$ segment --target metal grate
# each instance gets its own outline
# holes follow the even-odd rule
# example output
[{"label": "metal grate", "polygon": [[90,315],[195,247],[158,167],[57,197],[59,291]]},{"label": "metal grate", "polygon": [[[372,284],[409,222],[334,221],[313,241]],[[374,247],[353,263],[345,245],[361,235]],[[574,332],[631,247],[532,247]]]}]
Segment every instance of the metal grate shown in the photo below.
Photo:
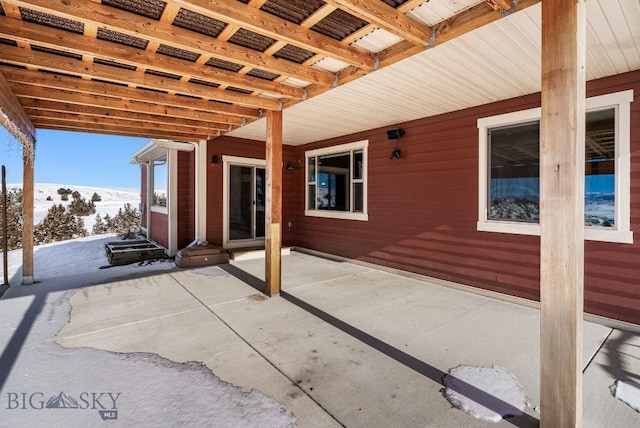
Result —
[{"label": "metal grate", "polygon": [[205,65],[231,71],[237,72],[244,67],[242,65],[216,58],[211,58]]},{"label": "metal grate", "polygon": [[127,35],[122,33],[110,30],[106,28],[98,28],[97,33],[97,38],[103,40],[136,48],[143,50],[147,47],[149,41],[144,39]]},{"label": "metal grate", "polygon": [[258,51],[263,52],[270,46],[275,42],[275,40],[266,36],[261,35],[244,29],[240,29],[234,33],[234,34],[228,41],[231,43]]},{"label": "metal grate", "polygon": [[320,0],[268,0],[260,9],[278,17],[294,23],[299,24],[321,7],[323,6],[324,2]]},{"label": "metal grate", "polygon": [[201,56],[199,54],[185,50],[162,44],[157,48],[157,53],[163,54],[172,57],[189,61],[194,62]]},{"label": "metal grate", "polygon": [[83,23],[41,12],[21,7],[20,12],[23,20],[29,22],[47,26],[72,32],[78,34],[84,34],[84,25]]},{"label": "metal grate", "polygon": [[296,63],[300,64],[315,55],[313,52],[291,45],[285,45],[284,47],[274,54],[274,57],[285,59]]},{"label": "metal grate", "polygon": [[106,5],[137,14],[143,16],[157,20],[160,19],[166,5],[165,1],[159,0],[102,0],[102,4]]},{"label": "metal grate", "polygon": [[341,40],[368,24],[367,22],[349,14],[339,9],[337,9],[310,29],[337,40]]},{"label": "metal grate", "polygon": [[192,31],[212,37],[216,38],[226,26],[226,23],[214,19],[185,9],[180,9],[173,22],[173,25]]},{"label": "metal grate", "polygon": [[272,81],[278,77],[279,77],[279,75],[275,73],[273,73],[258,69],[253,69],[246,75],[251,76],[267,80]]}]

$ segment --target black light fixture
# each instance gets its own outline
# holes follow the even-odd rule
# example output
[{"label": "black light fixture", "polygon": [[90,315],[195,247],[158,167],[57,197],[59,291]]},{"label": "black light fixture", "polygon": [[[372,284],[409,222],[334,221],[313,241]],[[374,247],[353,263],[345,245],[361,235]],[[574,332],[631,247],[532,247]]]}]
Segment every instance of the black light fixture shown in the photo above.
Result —
[{"label": "black light fixture", "polygon": [[219,162],[219,158],[217,154],[214,154],[211,159],[211,163],[216,164],[220,163]]},{"label": "black light fixture", "polygon": [[404,129],[399,128],[395,128],[397,129],[393,129],[387,130],[387,135],[389,140],[397,139],[401,138],[405,133]]},{"label": "black light fixture", "polygon": [[392,153],[390,158],[391,160],[395,160],[400,159],[401,155],[401,151],[399,148],[395,148]]},{"label": "black light fixture", "polygon": [[286,166],[286,169],[289,170],[293,170],[294,168],[293,164],[291,163],[293,162],[288,162]]}]

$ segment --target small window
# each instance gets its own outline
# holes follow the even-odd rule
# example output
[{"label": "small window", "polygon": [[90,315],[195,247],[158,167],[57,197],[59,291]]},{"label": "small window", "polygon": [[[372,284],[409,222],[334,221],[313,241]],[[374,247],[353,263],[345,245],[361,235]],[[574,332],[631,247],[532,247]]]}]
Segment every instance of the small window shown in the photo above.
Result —
[{"label": "small window", "polygon": [[306,215],[312,216],[341,218],[359,220],[367,220],[366,207],[366,156],[368,141],[364,141],[306,152],[306,176],[307,180],[306,197]]},{"label": "small window", "polygon": [[[478,230],[539,235],[539,208],[540,186],[539,170],[540,148],[540,108],[480,119],[478,123],[480,140],[480,165],[479,213]],[[613,94],[587,99],[585,146],[585,239],[632,243],[629,218],[630,180],[629,157],[630,103],[633,98],[632,90]]]},{"label": "small window", "polygon": [[168,169],[167,156],[163,155],[162,157],[158,158],[153,161],[153,171],[152,176],[153,184],[152,207],[167,208],[167,197],[168,175]]}]

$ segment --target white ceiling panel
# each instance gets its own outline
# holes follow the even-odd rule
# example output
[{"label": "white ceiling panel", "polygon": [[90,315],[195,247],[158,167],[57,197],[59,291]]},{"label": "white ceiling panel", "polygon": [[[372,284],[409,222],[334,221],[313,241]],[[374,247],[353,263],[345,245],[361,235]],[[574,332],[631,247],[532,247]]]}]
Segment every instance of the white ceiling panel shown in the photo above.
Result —
[{"label": "white ceiling panel", "polygon": [[351,44],[372,53],[377,53],[401,41],[401,38],[383,29],[377,29]]},{"label": "white ceiling panel", "polygon": [[430,0],[413,9],[407,15],[428,26],[432,26],[471,7],[484,2],[484,0]]},{"label": "white ceiling panel", "polygon": [[[358,79],[288,108],[284,112],[283,143],[291,145],[298,145],[399,123],[536,92],[540,90],[541,5],[539,4],[504,17],[493,23]],[[640,0],[587,0],[587,76],[589,80],[640,69]],[[431,25],[478,3],[474,0],[431,0],[410,13]],[[231,132],[227,135],[260,140],[265,140],[265,120],[260,120]],[[346,65],[321,60],[317,67],[337,72]],[[369,50],[375,51],[376,39],[372,38]]]},{"label": "white ceiling panel", "polygon": [[335,73],[349,66],[350,65],[346,63],[332,58],[325,57],[311,66],[318,69]]}]

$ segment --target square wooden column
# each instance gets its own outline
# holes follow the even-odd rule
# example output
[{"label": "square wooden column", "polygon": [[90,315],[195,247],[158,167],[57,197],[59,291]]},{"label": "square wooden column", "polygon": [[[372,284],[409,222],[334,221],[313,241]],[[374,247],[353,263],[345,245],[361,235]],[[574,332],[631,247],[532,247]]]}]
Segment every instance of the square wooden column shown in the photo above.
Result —
[{"label": "square wooden column", "polygon": [[266,147],[266,194],[265,237],[265,278],[266,288],[265,293],[269,296],[279,295],[281,287],[281,232],[282,210],[282,111],[268,111],[266,115],[267,124]]},{"label": "square wooden column", "polygon": [[542,1],[542,68],[540,193],[541,252],[540,263],[541,333],[541,427],[582,427],[582,386],[584,251],[585,76],[586,0]]},{"label": "square wooden column", "polygon": [[34,259],[33,255],[34,239],[34,166],[35,144],[27,144],[23,143],[23,197],[22,204],[23,214],[22,223],[23,227],[22,236],[22,285],[30,285],[34,283]]}]

